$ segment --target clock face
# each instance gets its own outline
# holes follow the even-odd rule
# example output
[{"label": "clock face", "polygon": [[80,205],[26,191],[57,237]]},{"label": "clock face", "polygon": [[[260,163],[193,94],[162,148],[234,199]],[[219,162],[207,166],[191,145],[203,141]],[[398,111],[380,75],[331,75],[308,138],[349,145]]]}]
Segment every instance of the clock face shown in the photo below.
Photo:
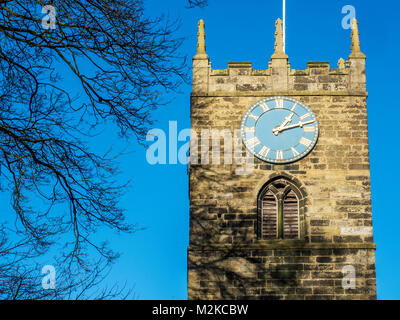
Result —
[{"label": "clock face", "polygon": [[277,164],[291,163],[300,159],[307,155],[313,148],[317,142],[319,131],[318,123],[314,114],[310,108],[300,102],[290,98],[284,97],[272,97],[261,100],[250,108],[243,117],[241,128],[242,139],[248,150],[258,158],[267,162]]}]

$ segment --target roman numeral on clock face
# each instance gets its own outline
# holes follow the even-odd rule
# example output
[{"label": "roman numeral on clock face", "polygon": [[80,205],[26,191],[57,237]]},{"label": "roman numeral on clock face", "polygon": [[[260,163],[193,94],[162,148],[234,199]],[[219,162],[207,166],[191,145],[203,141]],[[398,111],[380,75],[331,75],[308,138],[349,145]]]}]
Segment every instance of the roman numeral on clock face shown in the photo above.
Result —
[{"label": "roman numeral on clock face", "polygon": [[305,126],[304,128],[304,132],[314,132],[315,131],[315,127],[313,126]]},{"label": "roman numeral on clock face", "polygon": [[292,146],[291,150],[293,154],[293,156],[298,156],[299,154],[299,152],[293,147]]},{"label": "roman numeral on clock face", "polygon": [[248,140],[247,139],[247,144],[250,149],[253,149],[260,144],[260,142],[258,138],[256,137],[254,137],[252,138]]},{"label": "roman numeral on clock face", "polygon": [[244,127],[244,132],[247,133],[255,133],[255,127]]},{"label": "roman numeral on clock face", "polygon": [[297,101],[296,104],[295,102],[291,109],[292,113],[298,104]]},{"label": "roman numeral on clock face", "polygon": [[276,160],[283,160],[283,151],[281,150],[277,150],[276,153]]},{"label": "roman numeral on clock face", "polygon": [[281,108],[282,110],[284,102],[283,99],[278,99],[274,100],[276,101],[276,108]]},{"label": "roman numeral on clock face", "polygon": [[255,115],[251,113],[250,112],[249,117],[255,120],[256,121],[258,121],[259,117],[260,116],[255,116]]},{"label": "roman numeral on clock face", "polygon": [[309,147],[311,145],[312,141],[304,137],[302,137],[299,143],[307,147]]},{"label": "roman numeral on clock face", "polygon": [[270,149],[268,147],[264,146],[263,146],[261,150],[260,149],[259,154],[263,157],[267,157],[267,156],[270,151]]},{"label": "roman numeral on clock face", "polygon": [[261,102],[259,106],[263,109],[264,112],[266,112],[270,110],[266,103],[265,102]]}]

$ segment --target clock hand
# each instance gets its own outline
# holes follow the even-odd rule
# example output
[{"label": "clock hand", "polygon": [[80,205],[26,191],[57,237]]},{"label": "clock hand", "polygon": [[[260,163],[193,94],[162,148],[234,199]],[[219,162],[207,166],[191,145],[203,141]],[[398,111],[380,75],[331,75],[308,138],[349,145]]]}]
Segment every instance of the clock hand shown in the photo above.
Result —
[{"label": "clock hand", "polygon": [[294,115],[294,113],[291,114],[285,118],[284,122],[279,126],[273,129],[274,134],[276,135],[278,134],[280,129],[284,128],[287,124],[291,122]]},{"label": "clock hand", "polygon": [[286,116],[285,121],[281,124],[282,125],[278,127],[282,128],[284,127],[290,122],[291,122],[292,119],[294,115],[294,113],[290,114],[287,118]]},{"label": "clock hand", "polygon": [[299,123],[284,127],[280,127],[276,128],[273,129],[273,133],[276,135],[285,130],[286,130],[298,127],[303,127],[305,125],[310,124],[316,121],[314,120],[309,120],[311,121],[302,122],[300,121]]}]

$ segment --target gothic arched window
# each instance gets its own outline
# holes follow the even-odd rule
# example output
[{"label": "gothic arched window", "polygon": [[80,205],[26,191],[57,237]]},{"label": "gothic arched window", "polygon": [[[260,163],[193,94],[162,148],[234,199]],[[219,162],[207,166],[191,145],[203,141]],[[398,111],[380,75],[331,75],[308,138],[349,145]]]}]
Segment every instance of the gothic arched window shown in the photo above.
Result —
[{"label": "gothic arched window", "polygon": [[301,194],[297,187],[285,179],[277,179],[264,187],[260,193],[259,198],[259,237],[262,239],[298,239],[300,236],[300,206]]}]

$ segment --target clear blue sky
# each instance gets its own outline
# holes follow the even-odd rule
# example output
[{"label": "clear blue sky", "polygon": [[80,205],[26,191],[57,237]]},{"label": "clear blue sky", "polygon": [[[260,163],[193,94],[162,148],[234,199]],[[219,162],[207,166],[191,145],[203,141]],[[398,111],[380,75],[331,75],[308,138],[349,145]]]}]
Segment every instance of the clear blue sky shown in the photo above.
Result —
[{"label": "clear blue sky", "polygon": [[[340,57],[347,59],[350,52],[350,30],[342,29],[342,7],[349,4],[355,7],[360,30],[362,50],[367,56],[368,108],[374,227],[374,239],[377,244],[376,258],[378,297],[382,299],[400,299],[400,252],[399,245],[400,209],[387,199],[396,197],[396,186],[400,178],[400,167],[398,163],[400,155],[399,126],[388,119],[394,119],[399,107],[399,66],[398,55],[400,51],[398,13],[400,9],[400,2],[391,0],[374,1],[370,0],[332,1],[309,0],[305,1],[287,0],[287,51],[292,68],[306,68],[306,62],[314,60],[329,60],[333,68]],[[114,269],[112,279],[127,280],[131,283],[136,283],[136,292],[141,299],[186,299],[186,250],[188,243],[188,179],[185,165],[174,165],[152,166],[146,163],[144,149],[138,148],[136,154],[128,157],[123,167],[125,174],[132,177],[134,181],[132,190],[123,201],[129,212],[129,220],[149,229],[113,241],[114,247],[124,253],[121,259]],[[178,17],[182,20],[181,35],[187,38],[181,50],[191,58],[194,54],[196,45],[197,21],[201,18],[205,19],[207,51],[214,68],[226,68],[228,61],[252,61],[255,68],[266,68],[274,46],[274,20],[282,15],[282,0],[209,0],[209,6],[203,9],[188,10],[184,8],[183,0],[145,0],[148,13],[156,15],[169,12],[171,17]],[[178,130],[190,127],[190,86],[186,85],[181,88],[182,93],[173,96],[175,101],[153,114],[157,122],[155,126],[168,132],[168,121],[178,120]]]},{"label": "clear blue sky", "polygon": [[[400,2],[392,0],[373,1],[369,0],[331,1],[311,0],[300,1],[287,0],[287,52],[292,68],[306,68],[307,61],[329,60],[333,68],[341,56],[346,60],[350,52],[350,30],[342,29],[342,7],[349,4],[355,7],[360,30],[361,47],[367,58],[368,109],[374,228],[374,239],[377,245],[376,256],[378,299],[400,299],[400,252],[399,245],[400,209],[388,200],[398,198],[396,187],[400,178],[400,167],[398,163],[400,155],[400,127],[395,121],[399,106],[399,67],[398,54],[400,50],[398,13],[400,9]],[[146,161],[146,148],[130,144],[135,153],[124,157],[121,166],[124,176],[132,179],[132,187],[121,203],[127,210],[128,221],[147,228],[132,235],[97,234],[98,238],[107,238],[114,249],[122,253],[122,257],[114,267],[109,280],[134,285],[139,299],[187,299],[186,282],[187,277],[186,252],[188,243],[189,213],[187,166],[181,165],[149,165]],[[226,68],[228,61],[252,61],[254,68],[267,68],[274,44],[274,22],[282,13],[282,0],[209,0],[209,6],[202,9],[185,9],[185,0],[145,0],[146,12],[152,15],[169,14],[171,18],[181,18],[182,24],[178,34],[187,38],[180,50],[191,59],[195,52],[196,44],[197,22],[201,17],[205,20],[207,51],[214,68]],[[190,127],[190,85],[183,85],[178,92],[165,97],[174,99],[171,103],[154,113],[155,127],[168,132],[168,121],[178,121],[178,130]],[[110,135],[109,143],[121,143]]]}]

